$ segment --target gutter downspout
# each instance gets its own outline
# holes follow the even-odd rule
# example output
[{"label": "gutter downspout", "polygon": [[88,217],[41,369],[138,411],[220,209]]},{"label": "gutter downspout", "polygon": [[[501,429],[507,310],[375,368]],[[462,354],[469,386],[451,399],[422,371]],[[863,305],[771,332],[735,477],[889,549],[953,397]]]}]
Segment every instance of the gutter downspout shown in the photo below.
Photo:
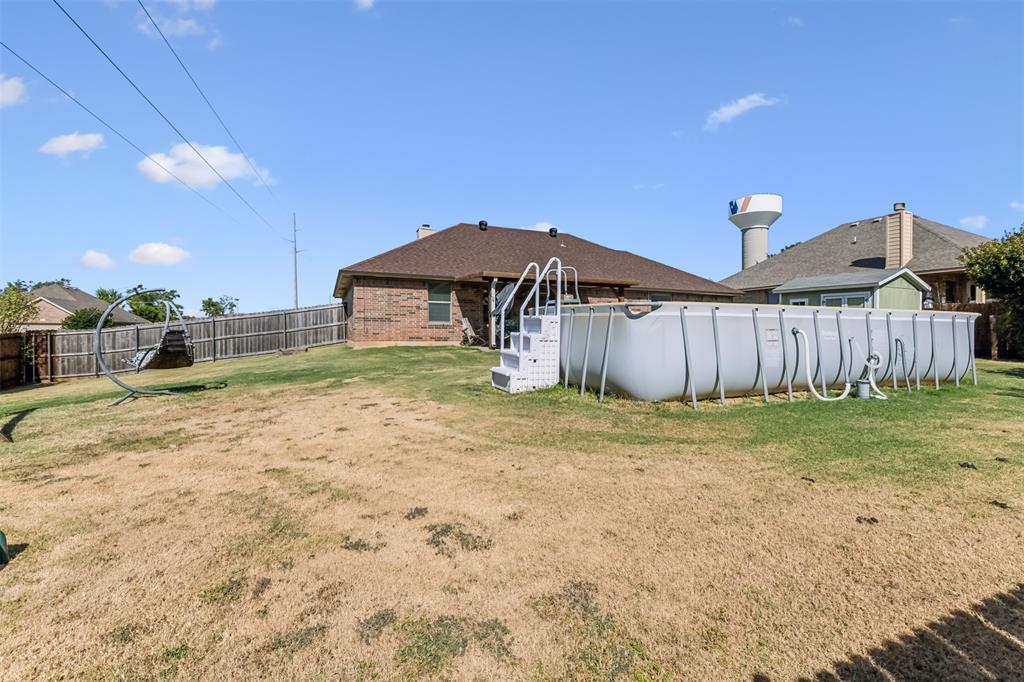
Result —
[{"label": "gutter downspout", "polygon": [[494,316],[494,312],[496,295],[496,291],[498,279],[496,277],[491,280],[489,289],[488,304],[488,322],[489,344],[489,348],[495,348],[495,337],[496,333]]}]

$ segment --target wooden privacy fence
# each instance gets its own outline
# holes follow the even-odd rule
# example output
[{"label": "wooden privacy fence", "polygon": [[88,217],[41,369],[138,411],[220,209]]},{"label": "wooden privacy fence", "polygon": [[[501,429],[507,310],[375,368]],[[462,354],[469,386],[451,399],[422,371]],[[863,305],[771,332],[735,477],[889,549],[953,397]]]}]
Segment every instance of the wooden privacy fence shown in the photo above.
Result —
[{"label": "wooden privacy fence", "polygon": [[0,389],[10,388],[22,385],[30,380],[26,375],[25,348],[27,341],[26,335],[22,333],[10,333],[8,334],[0,334]]},{"label": "wooden privacy fence", "polygon": [[954,311],[980,313],[975,325],[975,357],[995,359],[1021,357],[1024,353],[1024,348],[1015,348],[1005,339],[999,337],[996,332],[996,321],[1003,312],[1003,305],[997,301],[987,303],[957,303],[940,305],[940,309]]},{"label": "wooden privacy fence", "polygon": [[[273,353],[281,350],[298,349],[346,342],[346,322],[343,304],[259,313],[186,320],[186,324],[193,343],[196,362],[209,361]],[[54,332],[46,335],[44,348],[37,347],[37,364],[41,365],[40,378],[52,380],[98,375],[99,371],[94,352],[95,330]],[[103,359],[113,372],[134,371],[122,361],[131,357],[139,350],[159,343],[164,323],[153,323],[144,325],[117,327],[102,330]]]}]

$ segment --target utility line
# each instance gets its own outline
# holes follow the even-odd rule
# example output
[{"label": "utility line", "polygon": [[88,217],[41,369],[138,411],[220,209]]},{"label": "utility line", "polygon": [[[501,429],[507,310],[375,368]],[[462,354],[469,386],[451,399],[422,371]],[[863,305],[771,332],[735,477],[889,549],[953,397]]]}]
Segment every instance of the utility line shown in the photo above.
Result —
[{"label": "utility line", "polygon": [[253,172],[270,194],[276,199],[278,198],[259,170],[230,130],[177,52],[163,33],[158,24],[141,0],[136,0],[164,42],[216,118],[235,145],[245,158]]},{"label": "utility line", "polygon": [[287,242],[287,238],[281,236],[269,221],[246,200],[238,191],[209,161],[183,133],[169,119],[136,84],[92,37],[67,11],[58,0],[53,0],[54,3],[64,14],[135,90],[150,106],[194,152],[257,217],[277,236]]},{"label": "utility line", "polygon": [[198,196],[214,208],[228,216],[222,208],[153,158],[132,141],[45,74],[5,43],[0,40],[0,45],[38,75],[49,83],[117,136],[147,159],[169,175],[187,189]]}]

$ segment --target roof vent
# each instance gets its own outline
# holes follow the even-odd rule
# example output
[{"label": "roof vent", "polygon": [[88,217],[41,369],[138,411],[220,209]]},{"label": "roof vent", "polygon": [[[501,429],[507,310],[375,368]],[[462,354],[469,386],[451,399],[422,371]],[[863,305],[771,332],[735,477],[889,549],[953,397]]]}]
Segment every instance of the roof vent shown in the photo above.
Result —
[{"label": "roof vent", "polygon": [[431,235],[435,233],[435,230],[428,224],[423,223],[416,231],[416,236],[417,240],[418,240]]},{"label": "roof vent", "polygon": [[549,236],[553,238],[558,236],[558,231],[556,227],[549,227],[548,232]]},{"label": "roof vent", "polygon": [[488,228],[488,222],[484,220],[480,220],[482,221],[479,221],[478,226],[481,231],[486,231]]}]

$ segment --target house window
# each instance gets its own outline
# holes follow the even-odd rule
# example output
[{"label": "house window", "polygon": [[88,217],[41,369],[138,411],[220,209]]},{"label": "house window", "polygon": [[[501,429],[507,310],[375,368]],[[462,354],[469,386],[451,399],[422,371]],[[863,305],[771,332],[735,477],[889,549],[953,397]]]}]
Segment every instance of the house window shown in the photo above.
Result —
[{"label": "house window", "polygon": [[653,302],[660,302],[671,301],[671,294],[662,292],[650,292],[649,300]]},{"label": "house window", "polygon": [[808,298],[794,298],[789,300],[789,305],[798,306],[808,306]]},{"label": "house window", "polygon": [[452,309],[451,296],[451,284],[448,282],[436,282],[434,283],[428,283],[428,323],[433,324],[451,324]]},{"label": "house window", "polygon": [[821,299],[823,306],[830,307],[840,307],[865,308],[871,306],[871,298],[870,294],[861,292],[862,293],[835,294],[823,295]]}]

